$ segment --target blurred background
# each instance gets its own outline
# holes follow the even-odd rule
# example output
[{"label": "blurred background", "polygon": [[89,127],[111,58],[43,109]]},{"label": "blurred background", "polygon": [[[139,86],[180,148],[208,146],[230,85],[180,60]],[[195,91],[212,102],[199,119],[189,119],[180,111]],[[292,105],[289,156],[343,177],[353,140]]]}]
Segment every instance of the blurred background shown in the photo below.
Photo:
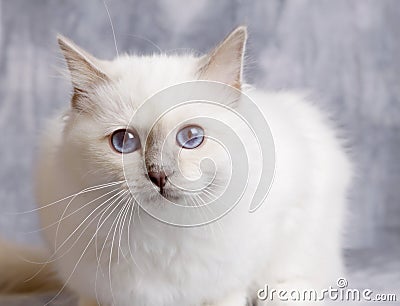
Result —
[{"label": "blurred background", "polygon": [[[114,27],[119,51],[139,53],[184,51],[188,49],[204,52],[210,49],[238,24],[247,24],[250,34],[247,52],[246,80],[258,87],[271,90],[294,89],[309,90],[320,105],[331,111],[333,117],[345,132],[351,146],[358,174],[349,195],[350,201],[346,232],[346,258],[354,277],[360,286],[375,286],[383,289],[392,288],[399,291],[400,283],[400,1],[392,0],[252,0],[186,0],[138,0],[134,1],[108,0],[107,4]],[[37,140],[45,119],[50,117],[58,108],[69,107],[70,83],[59,76],[58,69],[63,66],[56,44],[56,33],[62,33],[100,58],[112,59],[116,54],[110,22],[103,1],[0,0],[0,170],[0,233],[7,238],[27,243],[40,243],[37,233],[28,233],[38,228],[37,217],[34,213],[14,214],[35,208],[32,192],[32,171]],[[365,273],[377,273],[383,277],[377,280],[366,279]]]}]

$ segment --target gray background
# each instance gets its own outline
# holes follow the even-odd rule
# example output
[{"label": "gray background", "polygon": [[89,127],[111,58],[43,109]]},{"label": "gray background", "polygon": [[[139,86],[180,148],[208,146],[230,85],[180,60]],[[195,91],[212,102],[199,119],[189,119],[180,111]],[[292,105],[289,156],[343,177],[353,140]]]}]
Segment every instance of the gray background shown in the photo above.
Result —
[{"label": "gray background", "polygon": [[[120,52],[157,52],[156,44],[164,51],[170,52],[178,47],[206,51],[218,42],[237,24],[248,24],[250,34],[246,74],[247,80],[261,88],[280,90],[286,88],[311,90],[320,105],[328,109],[346,133],[358,168],[358,175],[350,194],[350,208],[346,244],[351,258],[373,258],[389,252],[399,258],[400,223],[400,1],[392,0],[276,0],[240,1],[218,0],[165,1],[157,0],[118,1],[108,0],[108,5],[115,29]],[[116,55],[108,16],[102,1],[0,0],[0,232],[7,237],[21,241],[38,242],[37,234],[27,233],[37,228],[37,217],[34,213],[14,214],[34,207],[31,184],[33,163],[38,134],[46,118],[69,103],[70,83],[59,76],[57,69],[63,65],[56,44],[55,36],[59,31],[99,57],[109,59]]]}]

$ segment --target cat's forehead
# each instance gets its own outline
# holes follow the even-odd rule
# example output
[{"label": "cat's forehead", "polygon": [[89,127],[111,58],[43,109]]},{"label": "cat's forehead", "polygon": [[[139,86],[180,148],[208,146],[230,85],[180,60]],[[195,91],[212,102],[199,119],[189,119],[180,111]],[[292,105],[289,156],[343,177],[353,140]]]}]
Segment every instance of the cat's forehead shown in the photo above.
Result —
[{"label": "cat's forehead", "polygon": [[200,60],[192,55],[179,56],[155,55],[149,56],[124,56],[116,59],[110,65],[111,73],[114,80],[117,80],[117,89],[135,99],[137,103],[141,103],[147,98],[168,87],[184,82],[195,80],[198,69],[198,61]]},{"label": "cat's forehead", "polygon": [[134,117],[135,124],[143,126],[149,123],[147,119],[155,110],[156,104],[152,103],[147,107],[143,107],[147,100],[155,95],[162,90],[171,86],[196,79],[198,70],[198,63],[199,59],[191,55],[181,56],[153,55],[155,56],[123,56],[107,64],[107,72],[111,80],[110,84],[102,87],[97,90],[95,99],[99,105],[99,111],[103,120],[110,122],[121,124],[126,124],[132,121],[138,108],[142,107],[142,115]]}]

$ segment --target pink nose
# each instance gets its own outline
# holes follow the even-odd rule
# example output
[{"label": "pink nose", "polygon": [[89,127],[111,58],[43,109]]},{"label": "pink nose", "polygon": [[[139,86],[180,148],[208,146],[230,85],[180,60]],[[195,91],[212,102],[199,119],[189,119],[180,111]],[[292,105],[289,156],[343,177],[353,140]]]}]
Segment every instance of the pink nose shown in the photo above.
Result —
[{"label": "pink nose", "polygon": [[167,177],[164,171],[158,171],[152,172],[154,171],[149,171],[148,173],[149,177],[152,182],[153,183],[161,189],[159,190],[162,190],[166,183]]}]

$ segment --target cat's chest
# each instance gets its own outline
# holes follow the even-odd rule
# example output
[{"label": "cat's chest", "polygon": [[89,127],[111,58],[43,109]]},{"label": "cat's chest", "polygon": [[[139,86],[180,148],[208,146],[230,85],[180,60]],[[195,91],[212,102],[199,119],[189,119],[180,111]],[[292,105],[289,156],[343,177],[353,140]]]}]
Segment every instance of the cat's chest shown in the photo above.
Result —
[{"label": "cat's chest", "polygon": [[189,234],[174,241],[173,236],[162,235],[142,245],[137,243],[130,260],[123,263],[114,263],[112,270],[112,290],[119,300],[116,304],[121,305],[197,305],[199,301],[212,298],[218,299],[223,292],[237,286],[240,281],[251,278],[247,274],[249,270],[241,259],[240,250],[237,250],[237,256],[232,256],[232,247],[221,240],[215,241],[211,233],[208,237]]}]

